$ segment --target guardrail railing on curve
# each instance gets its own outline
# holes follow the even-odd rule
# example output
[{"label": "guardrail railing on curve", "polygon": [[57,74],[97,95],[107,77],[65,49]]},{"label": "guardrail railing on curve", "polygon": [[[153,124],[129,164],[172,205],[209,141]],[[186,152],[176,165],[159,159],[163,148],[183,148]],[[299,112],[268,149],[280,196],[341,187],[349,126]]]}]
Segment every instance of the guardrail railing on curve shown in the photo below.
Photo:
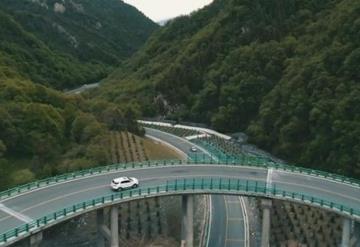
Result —
[{"label": "guardrail railing on curve", "polygon": [[151,196],[157,196],[173,194],[196,193],[212,193],[235,194],[241,194],[281,199],[288,199],[333,210],[352,217],[360,218],[360,209],[355,209],[339,203],[305,194],[278,189],[276,187],[268,188],[265,182],[232,179],[214,178],[202,178],[200,179],[187,179],[167,181],[166,184],[150,187],[139,188],[115,193],[75,204],[39,218],[27,224],[22,225],[0,235],[0,245],[4,244],[17,238],[28,234],[40,228],[45,227],[54,222],[61,219],[65,219],[84,211],[89,211],[96,207],[105,206],[124,201],[139,199]]},{"label": "guardrail railing on curve", "polygon": [[298,173],[313,176],[327,179],[338,182],[355,186],[360,187],[360,180],[353,178],[351,178],[336,174],[323,171],[306,168],[299,166],[277,163],[265,158],[252,156],[242,155],[237,156],[221,155],[212,155],[208,156],[204,154],[190,153],[188,163],[199,164],[213,164],[234,165],[254,167],[264,168],[267,169],[271,168],[288,172]]},{"label": "guardrail railing on curve", "polygon": [[237,157],[231,156],[226,156],[216,155],[216,162],[212,156],[202,155],[195,153],[190,153],[188,161],[176,160],[163,160],[155,161],[137,162],[117,164],[92,168],[88,169],[64,174],[36,181],[22,185],[0,192],[0,200],[2,200],[26,192],[51,185],[62,182],[89,176],[122,170],[137,168],[141,168],[159,166],[165,166],[189,164],[211,164],[243,166],[257,167],[266,169],[271,168],[284,171],[309,175],[327,179],[355,186],[360,187],[360,180],[322,171],[272,162],[267,159],[261,158],[261,157],[247,156],[246,155]]},{"label": "guardrail railing on curve", "polygon": [[[235,164],[251,166],[266,168],[273,168],[278,170],[282,170],[290,172],[294,172],[309,175],[323,178],[335,181],[360,187],[360,180],[324,171],[301,167],[302,166],[294,165],[284,164],[271,161],[271,159],[265,157],[240,154],[238,155],[229,155],[224,152],[224,150],[218,150],[214,147],[208,146],[202,146],[211,154],[210,158],[205,155],[200,156],[196,153],[188,153],[188,162],[192,162],[197,164],[201,163],[205,163],[230,164]],[[151,129],[153,127],[158,130],[166,132],[159,126],[155,124],[143,124]],[[177,136],[181,137],[180,135]]]},{"label": "guardrail railing on curve", "polygon": [[153,161],[136,162],[126,163],[122,163],[96,167],[72,172],[59,175],[21,185],[8,189],[4,191],[0,192],[0,200],[2,200],[25,192],[44,187],[58,183],[83,177],[110,172],[135,168],[139,168],[156,166],[173,165],[183,164],[185,162],[181,160],[155,160]]}]

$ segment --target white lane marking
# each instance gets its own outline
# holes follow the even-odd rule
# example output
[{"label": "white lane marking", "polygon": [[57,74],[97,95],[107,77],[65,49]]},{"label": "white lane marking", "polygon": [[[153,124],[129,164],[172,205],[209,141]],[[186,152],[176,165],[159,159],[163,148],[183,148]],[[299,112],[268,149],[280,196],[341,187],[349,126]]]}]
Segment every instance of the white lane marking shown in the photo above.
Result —
[{"label": "white lane marking", "polygon": [[209,195],[204,195],[204,202],[205,200],[204,211],[203,220],[201,223],[201,230],[199,244],[200,247],[206,246],[206,242],[207,234],[206,236],[207,232],[209,223],[209,205],[211,206],[209,203]]},{"label": "white lane marking", "polygon": [[225,205],[225,209],[226,221],[225,229],[224,244],[225,242],[224,246],[226,247],[227,246],[226,242],[228,238],[228,231],[229,225],[228,227],[229,221],[228,212],[229,210],[227,202],[226,196],[223,196],[224,201]]},{"label": "white lane marking", "polygon": [[210,204],[209,212],[210,210],[209,215],[209,225],[208,230],[206,243],[206,247],[210,246],[209,245],[210,237],[212,222],[212,205],[213,207],[212,202],[212,197],[210,194],[210,198],[209,203],[210,201],[209,205]]},{"label": "white lane marking", "polygon": [[244,197],[239,197],[240,203],[241,203],[241,207],[243,212],[243,216],[244,222],[243,220],[244,226],[244,233],[245,231],[244,238],[244,245],[245,247],[249,247],[250,245],[249,241],[250,237],[249,230],[249,223],[247,209],[245,203]]},{"label": "white lane marking", "polygon": [[268,169],[266,184],[266,189],[268,190],[267,193],[270,193],[270,191],[269,191],[272,187],[272,178],[273,168],[272,168]]},{"label": "white lane marking", "polygon": [[[3,204],[0,203],[0,210],[6,213],[7,214],[12,216],[20,220],[21,221],[28,223],[34,220],[29,217],[13,210],[12,209],[7,207]],[[5,217],[8,218],[10,217]]]}]

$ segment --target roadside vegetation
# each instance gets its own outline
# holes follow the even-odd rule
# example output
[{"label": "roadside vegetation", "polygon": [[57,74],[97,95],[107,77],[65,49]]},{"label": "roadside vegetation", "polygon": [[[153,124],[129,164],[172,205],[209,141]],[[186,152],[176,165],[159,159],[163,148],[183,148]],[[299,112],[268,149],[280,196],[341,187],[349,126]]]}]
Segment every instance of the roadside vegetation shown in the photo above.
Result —
[{"label": "roadside vegetation", "polygon": [[[143,136],[143,130],[137,125],[136,121],[138,114],[131,106],[119,106],[103,101],[89,101],[80,96],[65,95],[56,91],[20,78],[5,79],[0,82],[0,171],[0,189],[18,184],[25,183],[36,178],[52,176],[57,174],[86,168],[97,165],[104,165],[112,162],[109,152],[109,136],[112,131],[128,131]],[[137,140],[132,137],[124,145],[122,150],[134,149],[132,140]],[[138,139],[138,152],[133,155],[144,155],[144,151],[140,148],[141,144]],[[127,157],[131,159],[136,157]]]}]

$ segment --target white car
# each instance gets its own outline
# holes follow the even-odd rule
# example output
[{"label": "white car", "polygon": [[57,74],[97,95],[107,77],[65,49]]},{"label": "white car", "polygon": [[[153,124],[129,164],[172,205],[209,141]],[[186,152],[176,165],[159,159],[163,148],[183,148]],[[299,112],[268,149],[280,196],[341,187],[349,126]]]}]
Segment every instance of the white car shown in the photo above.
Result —
[{"label": "white car", "polygon": [[193,152],[197,152],[197,148],[193,146],[192,146],[190,150]]},{"label": "white car", "polygon": [[112,180],[111,185],[110,185],[112,189],[113,190],[117,191],[131,188],[135,188],[139,186],[139,180],[133,177],[120,177]]}]

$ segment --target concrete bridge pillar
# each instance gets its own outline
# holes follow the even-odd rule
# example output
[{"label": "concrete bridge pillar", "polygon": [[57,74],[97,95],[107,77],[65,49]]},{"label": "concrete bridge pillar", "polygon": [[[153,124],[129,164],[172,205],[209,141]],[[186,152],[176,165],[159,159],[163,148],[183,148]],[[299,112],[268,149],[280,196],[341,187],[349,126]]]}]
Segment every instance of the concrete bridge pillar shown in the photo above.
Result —
[{"label": "concrete bridge pillar", "polygon": [[261,246],[262,247],[269,247],[270,229],[270,212],[272,205],[272,201],[268,199],[262,199],[261,201],[261,205],[263,210],[262,225]]},{"label": "concrete bridge pillar", "polygon": [[41,242],[43,238],[43,233],[41,232],[39,232],[31,236],[30,237],[30,247],[39,247]]},{"label": "concrete bridge pillar", "polygon": [[110,246],[113,247],[119,247],[119,241],[118,224],[118,207],[116,206],[112,206],[111,209],[111,217],[110,221],[111,233],[111,237]]},{"label": "concrete bridge pillar", "polygon": [[193,212],[194,196],[192,195],[183,195],[182,198],[182,227],[181,246],[184,247],[193,247],[193,237],[194,233],[193,226]]},{"label": "concrete bridge pillar", "polygon": [[344,218],[343,221],[342,238],[341,247],[348,247],[350,246],[351,228],[351,220],[348,218]]},{"label": "concrete bridge pillar", "polygon": [[104,209],[98,209],[97,212],[97,241],[96,246],[99,247],[105,247],[105,237],[102,231],[104,226],[105,226],[104,213]]},{"label": "concrete bridge pillar", "polygon": [[360,222],[354,221],[353,224],[353,233],[352,237],[350,241],[350,246],[353,247],[360,247]]}]

